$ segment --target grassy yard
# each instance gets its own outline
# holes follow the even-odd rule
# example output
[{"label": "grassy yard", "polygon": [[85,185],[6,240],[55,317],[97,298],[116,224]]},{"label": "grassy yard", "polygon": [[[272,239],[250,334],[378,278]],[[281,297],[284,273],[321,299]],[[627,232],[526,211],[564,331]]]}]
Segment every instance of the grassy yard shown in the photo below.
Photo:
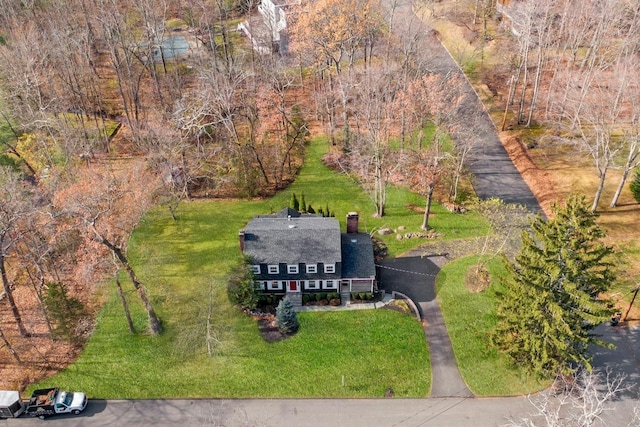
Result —
[{"label": "grassy yard", "polygon": [[495,307],[501,287],[495,278],[506,273],[500,259],[494,258],[489,265],[492,281],[488,288],[480,292],[471,292],[465,285],[465,275],[468,269],[473,267],[479,259],[476,255],[456,260],[444,266],[437,278],[436,285],[438,298],[452,343],[457,362],[462,376],[473,393],[479,396],[495,396],[531,393],[545,388],[549,383],[539,381],[513,369],[508,363],[507,359],[489,345],[489,333],[496,324]]},{"label": "grassy yard", "polygon": [[[408,204],[421,204],[420,198],[402,189],[390,189],[388,217],[376,219],[369,214],[373,209],[371,202],[348,177],[331,172],[318,160],[328,145],[319,139],[310,145],[306,164],[295,183],[287,190],[268,200],[241,201],[233,200],[200,201],[181,204],[176,222],[172,220],[167,209],[160,207],[148,213],[129,241],[129,255],[150,296],[166,330],[158,337],[128,334],[123,311],[113,284],[105,283],[99,296],[104,302],[95,331],[78,361],[56,376],[31,387],[36,388],[53,385],[86,391],[93,398],[226,397],[382,397],[387,387],[393,387],[396,397],[424,397],[430,388],[430,365],[422,326],[411,317],[387,310],[300,314],[301,330],[297,335],[283,342],[268,344],[260,337],[256,321],[241,314],[227,302],[223,278],[240,256],[237,233],[252,216],[287,206],[292,192],[303,193],[308,204],[323,208],[327,203],[342,224],[348,211],[361,211],[361,229],[371,230],[381,226],[419,228],[422,216],[404,207]],[[454,215],[437,208],[431,224],[446,237],[469,236],[487,231],[487,226],[474,214]],[[137,330],[146,331],[146,317],[131,286],[123,277]],[[211,302],[214,343],[211,357],[207,352],[205,336],[209,300]],[[394,254],[421,244],[417,239],[398,242],[393,235],[387,242]]]}]

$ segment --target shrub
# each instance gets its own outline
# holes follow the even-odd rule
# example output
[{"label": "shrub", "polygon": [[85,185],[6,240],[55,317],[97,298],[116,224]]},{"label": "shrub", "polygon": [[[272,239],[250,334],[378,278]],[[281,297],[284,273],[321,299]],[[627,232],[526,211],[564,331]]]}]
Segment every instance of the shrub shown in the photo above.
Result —
[{"label": "shrub", "polygon": [[258,296],[254,280],[254,277],[250,269],[249,263],[246,260],[231,270],[227,280],[227,292],[229,300],[243,309],[252,310],[257,306],[258,300]]},{"label": "shrub", "polygon": [[276,309],[276,321],[280,332],[285,333],[292,333],[297,331],[299,327],[299,323],[297,318],[297,314],[294,309],[292,304],[288,297],[286,297],[281,300]]},{"label": "shrub", "polygon": [[321,292],[320,294],[319,292],[320,298],[320,300],[326,300],[327,298],[327,293],[323,292]]},{"label": "shrub", "polygon": [[333,292],[327,295],[329,300],[335,299],[339,299],[340,298],[340,294],[337,292]]},{"label": "shrub", "polygon": [[373,294],[371,292],[367,292],[366,294],[365,292],[365,297],[368,301],[369,300],[373,299]]},{"label": "shrub", "polygon": [[636,169],[635,174],[629,185],[630,189],[635,200],[639,203],[640,203],[640,168]]},{"label": "shrub", "polygon": [[322,296],[322,294],[320,293],[316,293],[315,296],[316,301],[321,301],[319,300],[323,299]]},{"label": "shrub", "polygon": [[312,298],[310,294],[304,294],[302,297],[303,303],[308,303],[311,299]]},{"label": "shrub", "polygon": [[358,294],[360,300],[366,300],[367,298],[367,294],[363,292]]},{"label": "shrub", "polygon": [[359,298],[359,294],[357,293],[352,293],[351,295],[351,299],[356,300],[360,299]]}]

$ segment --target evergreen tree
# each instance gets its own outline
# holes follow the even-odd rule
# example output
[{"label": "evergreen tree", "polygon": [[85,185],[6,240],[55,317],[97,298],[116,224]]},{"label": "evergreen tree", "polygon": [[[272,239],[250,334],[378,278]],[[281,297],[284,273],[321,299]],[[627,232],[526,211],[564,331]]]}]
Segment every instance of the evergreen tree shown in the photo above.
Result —
[{"label": "evergreen tree", "polygon": [[299,209],[299,202],[295,193],[292,193],[291,199],[290,202],[290,208],[295,210],[298,211]]},{"label": "evergreen tree", "polygon": [[640,203],[640,168],[636,169],[634,177],[631,181],[629,185],[630,189],[635,200],[639,203]]},{"label": "evergreen tree", "polygon": [[314,208],[313,208],[311,204],[309,204],[307,208],[307,212],[310,214],[315,214],[316,212]]},{"label": "evergreen tree", "polygon": [[305,198],[303,193],[301,193],[300,207],[300,211],[303,212],[307,212],[307,208]]},{"label": "evergreen tree", "polygon": [[492,337],[493,342],[512,359],[513,363],[541,376],[553,375],[559,372],[568,372],[570,363],[578,363],[590,368],[590,361],[586,351],[589,344],[608,345],[589,334],[591,329],[609,319],[613,312],[610,302],[598,298],[608,289],[615,278],[611,261],[613,250],[601,243],[604,233],[596,223],[596,214],[590,211],[584,197],[571,196],[563,209],[554,204],[552,219],[547,221],[539,217],[532,223],[532,232],[522,232],[522,247],[514,262],[505,259],[506,266],[511,275],[503,281],[505,291],[497,310],[497,324]]},{"label": "evergreen tree", "polygon": [[227,294],[230,301],[243,309],[252,310],[256,307],[258,300],[258,296],[254,277],[250,267],[251,262],[249,259],[245,259],[244,261],[233,268],[230,272],[227,281]]},{"label": "evergreen tree", "polygon": [[293,333],[297,331],[299,327],[299,323],[297,318],[297,314],[294,309],[292,303],[287,296],[281,300],[276,309],[276,321],[280,332],[285,333]]}]

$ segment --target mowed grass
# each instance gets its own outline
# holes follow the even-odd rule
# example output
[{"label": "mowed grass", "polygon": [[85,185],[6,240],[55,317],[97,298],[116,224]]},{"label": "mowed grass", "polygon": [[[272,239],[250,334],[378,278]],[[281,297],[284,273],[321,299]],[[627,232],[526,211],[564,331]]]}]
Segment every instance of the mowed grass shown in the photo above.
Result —
[{"label": "mowed grass", "polygon": [[507,274],[500,259],[494,258],[489,264],[492,280],[488,288],[480,292],[471,292],[465,284],[465,276],[467,271],[475,266],[479,259],[478,255],[459,259],[445,265],[436,279],[437,296],[450,337],[460,372],[471,391],[477,396],[497,396],[532,393],[548,387],[549,383],[526,375],[511,366],[506,358],[490,345],[490,332],[495,327],[496,321],[495,310],[501,288],[498,278]]},{"label": "mowed grass", "polygon": [[[317,139],[308,147],[306,160],[303,168],[296,180],[291,186],[264,203],[263,209],[276,211],[289,205],[291,194],[295,193],[298,198],[303,194],[307,205],[311,204],[315,210],[329,208],[345,229],[346,213],[354,211],[359,213],[360,232],[374,232],[382,228],[396,229],[402,225],[407,228],[400,233],[419,232],[424,215],[409,208],[413,206],[424,208],[425,201],[423,197],[409,191],[405,188],[390,186],[387,191],[387,200],[386,215],[381,218],[374,217],[375,209],[374,204],[355,182],[345,175],[332,172],[322,163],[321,158],[329,149],[326,139]],[[442,239],[449,239],[473,237],[489,233],[488,223],[484,218],[473,212],[462,215],[449,212],[439,204],[433,203],[429,225],[439,233]],[[399,255],[425,242],[418,239],[408,239],[398,240],[395,233],[390,235],[377,236],[387,244],[391,256]]]},{"label": "mowed grass", "polygon": [[[326,148],[324,141],[316,141],[309,146],[308,160],[293,187],[268,200],[241,201],[235,200],[196,201],[180,204],[177,221],[173,221],[166,208],[158,207],[147,214],[130,239],[128,254],[166,330],[155,338],[146,334],[146,315],[133,288],[123,275],[122,279],[138,333],[133,335],[128,332],[122,306],[112,283],[105,283],[98,297],[105,301],[98,317],[96,329],[78,360],[59,374],[30,387],[58,386],[86,392],[93,398],[244,397],[382,397],[387,387],[393,387],[396,397],[425,397],[430,389],[431,376],[428,353],[422,326],[411,317],[387,310],[366,310],[300,314],[301,327],[298,334],[285,341],[269,344],[261,338],[255,319],[246,316],[230,305],[225,293],[225,276],[240,257],[237,233],[252,216],[287,206],[292,192],[304,193],[307,203],[326,202],[341,221],[348,211],[373,212],[367,198],[347,177],[331,172],[320,163],[319,156]],[[402,207],[415,196],[395,188],[389,196],[389,217],[380,220],[361,214],[362,228],[376,227],[375,221],[386,224],[420,225],[421,215]],[[465,234],[486,230],[486,226],[474,227],[474,214],[453,216],[465,219],[452,226],[434,216],[434,226],[455,227]],[[211,311],[211,356],[207,350],[206,331],[209,307]],[[397,251],[421,244],[418,238],[393,247]]]}]

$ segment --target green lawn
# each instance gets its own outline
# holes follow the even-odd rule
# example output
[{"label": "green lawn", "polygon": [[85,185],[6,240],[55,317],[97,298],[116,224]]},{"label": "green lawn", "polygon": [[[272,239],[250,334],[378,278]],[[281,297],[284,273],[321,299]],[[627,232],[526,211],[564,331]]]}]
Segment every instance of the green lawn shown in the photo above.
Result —
[{"label": "green lawn", "polygon": [[547,387],[549,382],[539,381],[511,368],[506,358],[489,345],[489,334],[496,322],[495,308],[501,287],[496,278],[507,273],[499,258],[494,258],[489,264],[492,280],[491,285],[482,292],[472,292],[467,289],[464,278],[468,269],[473,267],[478,259],[477,255],[456,260],[444,266],[437,278],[436,285],[438,298],[459,368],[463,378],[473,393],[478,396],[496,396],[533,393]]},{"label": "green lawn", "polygon": [[[328,151],[328,145],[325,139],[317,139],[308,147],[305,164],[295,182],[286,190],[278,194],[264,203],[262,209],[276,211],[289,205],[292,192],[299,197],[304,194],[307,205],[311,204],[315,209],[329,207],[339,221],[344,230],[346,214],[351,211],[359,212],[360,231],[370,232],[383,227],[395,229],[399,226],[407,227],[405,232],[418,232],[422,223],[422,215],[406,208],[410,205],[424,207],[425,198],[405,189],[390,186],[387,191],[387,199],[386,216],[382,218],[374,218],[375,208],[369,197],[349,177],[331,172],[321,161],[322,155]],[[487,234],[489,229],[486,221],[480,216],[472,212],[463,215],[451,213],[438,204],[434,202],[429,224],[445,239],[464,238]],[[423,241],[413,239],[397,241],[395,234],[380,236],[387,245],[391,256],[403,253],[420,245]],[[254,211],[245,219],[247,220],[258,211]]]},{"label": "green lawn", "polygon": [[[424,397],[430,388],[430,364],[422,327],[414,318],[387,310],[374,310],[300,314],[301,328],[297,335],[283,342],[268,344],[259,336],[256,321],[240,313],[228,303],[224,287],[224,276],[239,258],[238,231],[254,215],[288,206],[291,192],[304,193],[308,204],[329,205],[343,224],[347,211],[373,212],[370,202],[348,178],[330,171],[317,160],[326,143],[317,141],[310,146],[307,163],[293,187],[268,200],[244,201],[217,200],[183,203],[179,208],[177,221],[172,220],[167,209],[159,207],[148,213],[133,234],[129,244],[130,259],[148,292],[166,330],[158,337],[128,333],[122,308],[112,283],[104,283],[98,297],[105,301],[98,317],[97,326],[78,361],[56,376],[31,386],[37,388],[52,385],[85,391],[94,398],[225,397],[382,397],[387,387],[393,387],[396,397]],[[377,220],[361,214],[363,228],[369,228],[374,221],[386,221],[390,224],[420,224],[420,215],[401,208],[412,195],[393,189],[388,218]],[[137,330],[145,332],[146,316],[131,285],[122,276]],[[213,291],[212,316],[213,334],[216,339],[212,357],[207,354],[205,335],[210,287]],[[413,247],[421,242],[413,239]]]}]

